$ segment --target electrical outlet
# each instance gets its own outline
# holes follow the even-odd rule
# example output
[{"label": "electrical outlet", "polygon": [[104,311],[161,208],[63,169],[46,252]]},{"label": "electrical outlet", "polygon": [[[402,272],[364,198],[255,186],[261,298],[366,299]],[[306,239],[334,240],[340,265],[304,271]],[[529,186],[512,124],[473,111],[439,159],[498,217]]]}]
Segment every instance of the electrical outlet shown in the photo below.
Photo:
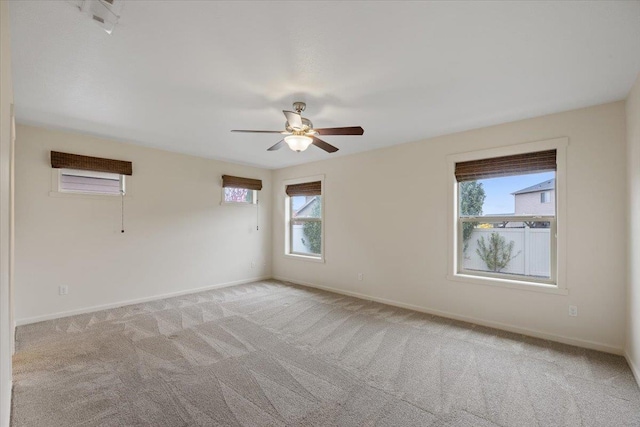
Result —
[{"label": "electrical outlet", "polygon": [[363,281],[363,273],[358,273],[357,278],[358,276],[358,281]]},{"label": "electrical outlet", "polygon": [[68,286],[66,285],[62,285],[64,286],[59,286],[59,295],[67,295],[68,293]]},{"label": "electrical outlet", "polygon": [[578,315],[578,310],[577,306],[571,305],[569,307],[569,316],[573,317],[577,317]]}]

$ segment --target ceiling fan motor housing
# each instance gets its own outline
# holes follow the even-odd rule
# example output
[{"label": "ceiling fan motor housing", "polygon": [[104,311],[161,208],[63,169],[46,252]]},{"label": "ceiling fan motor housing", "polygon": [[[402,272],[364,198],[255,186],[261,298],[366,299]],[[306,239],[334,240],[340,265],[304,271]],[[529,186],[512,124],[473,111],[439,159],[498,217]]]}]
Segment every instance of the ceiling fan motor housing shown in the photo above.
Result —
[{"label": "ceiling fan motor housing", "polygon": [[302,129],[295,129],[290,126],[289,121],[285,122],[285,128],[287,132],[289,132],[293,133],[297,131],[300,132],[300,131],[305,133],[312,129],[313,129],[313,125],[311,121],[307,118],[301,117],[302,125]]}]

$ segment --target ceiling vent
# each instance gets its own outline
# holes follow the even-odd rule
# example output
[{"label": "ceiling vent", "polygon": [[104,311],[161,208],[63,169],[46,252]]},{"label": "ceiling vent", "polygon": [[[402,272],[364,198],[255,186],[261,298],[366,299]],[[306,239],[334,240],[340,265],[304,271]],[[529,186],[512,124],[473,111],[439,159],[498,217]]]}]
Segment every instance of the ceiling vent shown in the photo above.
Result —
[{"label": "ceiling vent", "polygon": [[82,13],[86,15],[95,23],[100,26],[103,30],[109,34],[111,34],[117,23],[120,17],[120,14],[124,5],[124,0],[71,0],[70,3],[77,7]]}]

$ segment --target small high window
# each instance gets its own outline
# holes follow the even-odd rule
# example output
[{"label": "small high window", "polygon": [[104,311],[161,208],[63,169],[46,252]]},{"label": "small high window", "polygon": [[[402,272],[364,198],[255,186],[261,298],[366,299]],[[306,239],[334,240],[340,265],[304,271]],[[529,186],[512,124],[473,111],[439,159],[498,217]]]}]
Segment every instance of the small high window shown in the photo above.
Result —
[{"label": "small high window", "polygon": [[226,187],[224,190],[224,198],[223,203],[255,204],[257,200],[256,194],[256,190],[252,190],[244,188],[240,188]]},{"label": "small high window", "polygon": [[222,185],[223,189],[222,196],[222,203],[227,204],[233,204],[248,205],[257,204],[257,191],[262,190],[262,181],[257,179],[239,177],[227,175],[222,175]]},{"label": "small high window", "polygon": [[125,193],[125,176],[116,173],[98,172],[84,170],[64,169],[59,169],[58,192],[93,194],[100,195],[121,195]]},{"label": "small high window", "polygon": [[52,194],[60,194],[65,193],[70,194],[103,195],[116,196],[125,194],[125,176],[133,175],[133,164],[129,161],[118,160],[73,154],[55,151],[51,151],[51,165],[54,170],[52,174]]}]

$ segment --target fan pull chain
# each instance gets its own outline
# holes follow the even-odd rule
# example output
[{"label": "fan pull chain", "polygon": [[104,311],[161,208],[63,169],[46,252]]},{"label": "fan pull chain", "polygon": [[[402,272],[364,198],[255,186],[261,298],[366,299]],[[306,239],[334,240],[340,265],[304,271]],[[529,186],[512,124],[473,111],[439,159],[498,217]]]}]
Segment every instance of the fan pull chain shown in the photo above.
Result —
[{"label": "fan pull chain", "polygon": [[256,230],[259,231],[259,201],[257,198],[256,203]]},{"label": "fan pull chain", "polygon": [[121,233],[123,233],[125,232],[124,227],[124,191],[121,191]]}]

